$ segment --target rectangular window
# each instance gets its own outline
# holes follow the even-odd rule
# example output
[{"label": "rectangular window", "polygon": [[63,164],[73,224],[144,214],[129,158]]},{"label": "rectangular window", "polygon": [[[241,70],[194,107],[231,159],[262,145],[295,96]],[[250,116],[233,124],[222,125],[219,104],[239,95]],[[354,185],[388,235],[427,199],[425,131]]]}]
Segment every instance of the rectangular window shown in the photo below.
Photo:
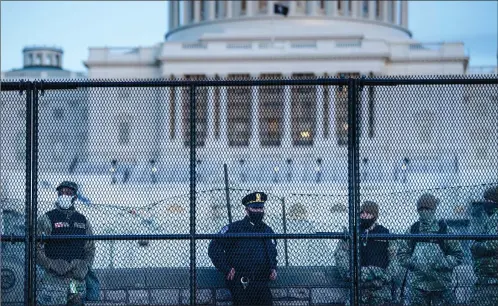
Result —
[{"label": "rectangular window", "polygon": [[209,15],[208,8],[209,10],[208,4],[207,6],[204,0],[197,0],[201,3],[199,3],[200,7],[200,20],[207,20]]},{"label": "rectangular window", "polygon": [[380,3],[381,4],[380,0],[375,0],[375,9],[376,15],[375,15],[377,19],[380,19],[381,17],[381,7]]},{"label": "rectangular window", "polygon": [[130,138],[130,123],[125,121],[121,121],[120,123],[119,121],[119,144],[120,144],[124,145],[129,144]]},{"label": "rectangular window", "polygon": [[[314,135],[316,128],[316,105],[317,99],[316,86],[292,86],[291,91],[291,130],[293,145],[298,146],[313,146]],[[302,73],[300,74],[293,74],[293,78],[302,79],[312,79],[316,76],[312,73]]]},{"label": "rectangular window", "polygon": [[320,6],[319,6],[321,10],[325,10],[325,0],[320,0]]},{"label": "rectangular window", "polygon": [[[260,141],[262,146],[280,146],[282,137],[284,104],[283,103],[285,98],[284,93],[284,86],[280,86],[261,86],[259,89],[259,129]],[[264,74],[260,76],[263,79],[282,79],[282,74]]]},{"label": "rectangular window", "polygon": [[[247,86],[238,87],[234,86],[229,86],[227,89],[227,121],[228,119],[227,128],[228,140],[229,146],[248,146],[251,132],[251,103],[252,97],[251,95],[252,91],[251,87]],[[237,80],[250,79],[250,75],[246,74],[230,74],[227,79]]]},{"label": "rectangular window", "polygon": [[427,144],[431,143],[433,131],[434,115],[431,111],[428,110],[417,113],[415,117],[416,119],[416,124],[418,128],[419,139],[421,143]]},{"label": "rectangular window", "polygon": [[241,0],[240,3],[240,14],[241,16],[246,15],[247,11],[247,0]]},{"label": "rectangular window", "polygon": [[[204,146],[207,133],[207,114],[208,92],[208,87],[195,87],[195,107],[196,125],[195,129],[196,137],[196,146]],[[187,87],[182,89],[182,104],[183,114],[182,118],[183,124],[183,137],[185,146],[190,146],[190,92],[191,88]],[[206,75],[185,75],[186,80],[201,80],[206,79]]]},{"label": "rectangular window", "polygon": [[[346,85],[341,87],[336,87],[335,102],[335,133],[337,140],[337,144],[340,146],[347,146],[348,140],[348,89]],[[340,77],[349,78],[359,78],[360,74],[358,73],[338,73],[337,78],[342,78]],[[361,114],[361,106],[358,110],[358,113]],[[360,124],[357,126],[361,126]]]},{"label": "rectangular window", "polygon": [[[330,119],[330,94],[332,91],[332,87],[330,86],[323,86],[323,96],[324,110],[323,117],[324,129],[323,127],[324,138],[329,138],[329,129],[330,123],[329,125]],[[329,77],[326,74],[325,77]]]},{"label": "rectangular window", "polygon": [[192,23],[194,19],[195,15],[195,5],[194,1],[187,1],[189,2],[185,2],[189,5],[189,14],[187,23]]}]

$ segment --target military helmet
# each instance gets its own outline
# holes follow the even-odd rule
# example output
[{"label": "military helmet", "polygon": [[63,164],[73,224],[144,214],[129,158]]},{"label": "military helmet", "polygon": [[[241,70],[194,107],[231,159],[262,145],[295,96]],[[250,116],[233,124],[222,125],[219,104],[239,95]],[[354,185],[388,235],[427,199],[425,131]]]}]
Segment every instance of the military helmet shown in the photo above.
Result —
[{"label": "military helmet", "polygon": [[78,192],[78,188],[77,184],[71,181],[64,181],[60,183],[56,189],[58,191],[62,188],[64,187],[69,188],[74,190],[75,194]]},{"label": "military helmet", "polygon": [[490,188],[489,188],[485,191],[483,196],[485,200],[491,201],[497,203],[498,203],[498,187],[492,187]]}]

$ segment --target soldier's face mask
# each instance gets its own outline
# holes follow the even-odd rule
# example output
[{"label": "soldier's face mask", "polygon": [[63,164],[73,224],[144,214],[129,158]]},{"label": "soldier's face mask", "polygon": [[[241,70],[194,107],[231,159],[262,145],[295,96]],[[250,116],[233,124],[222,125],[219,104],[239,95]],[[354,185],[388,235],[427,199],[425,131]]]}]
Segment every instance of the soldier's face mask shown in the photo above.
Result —
[{"label": "soldier's face mask", "polygon": [[59,195],[58,199],[57,200],[57,205],[62,209],[68,209],[72,206],[73,198],[75,197],[68,195]]},{"label": "soldier's face mask", "polygon": [[422,208],[418,210],[418,211],[420,219],[421,222],[425,222],[432,221],[435,217],[435,210],[434,210],[427,208]]},{"label": "soldier's face mask", "polygon": [[498,203],[491,201],[485,201],[487,202],[483,202],[482,206],[487,215],[490,216],[494,214],[494,213],[498,208]]}]

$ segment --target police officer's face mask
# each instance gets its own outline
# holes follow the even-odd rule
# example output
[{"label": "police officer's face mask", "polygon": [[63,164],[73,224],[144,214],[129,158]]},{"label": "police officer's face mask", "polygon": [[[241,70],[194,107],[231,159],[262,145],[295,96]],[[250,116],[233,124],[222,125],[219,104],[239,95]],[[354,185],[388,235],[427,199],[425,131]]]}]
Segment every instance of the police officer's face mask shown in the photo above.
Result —
[{"label": "police officer's face mask", "polygon": [[364,230],[368,229],[374,224],[375,220],[374,218],[361,218],[360,221],[360,227],[363,231]]},{"label": "police officer's face mask", "polygon": [[58,197],[57,204],[61,209],[68,209],[72,206],[73,196],[65,195],[61,195]]},{"label": "police officer's face mask", "polygon": [[260,211],[253,211],[247,210],[249,217],[252,223],[258,224],[262,223],[262,221],[264,217],[264,212]]}]

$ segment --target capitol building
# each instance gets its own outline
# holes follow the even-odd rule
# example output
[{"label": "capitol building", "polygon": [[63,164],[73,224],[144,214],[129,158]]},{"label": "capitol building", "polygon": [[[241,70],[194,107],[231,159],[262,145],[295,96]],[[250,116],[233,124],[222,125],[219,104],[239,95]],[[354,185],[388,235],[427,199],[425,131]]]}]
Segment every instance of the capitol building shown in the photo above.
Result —
[{"label": "capitol building", "polygon": [[[422,42],[414,40],[408,26],[408,1],[223,1],[169,1],[169,29],[163,41],[153,46],[127,48],[111,47],[91,47],[85,62],[88,79],[130,80],[145,79],[258,79],[385,76],[465,75],[474,73],[462,42]],[[220,181],[224,162],[231,169],[232,179],[243,181],[347,181],[347,89],[334,86],[273,86],[267,87],[197,87],[197,170],[200,181]],[[360,96],[360,141],[362,169],[368,172],[367,178],[378,181],[395,181],[408,166],[414,171],[454,172],[469,169],[498,169],[498,140],[496,136],[498,92],[478,96],[479,86],[463,86],[418,86],[365,88]],[[188,171],[184,170],[189,160],[188,88],[128,88],[82,88],[73,94],[47,94],[41,100],[69,103],[73,100],[81,115],[74,125],[78,127],[74,135],[80,144],[61,157],[52,145],[67,143],[56,133],[41,129],[41,164],[45,160],[48,166],[64,171],[77,161],[76,169],[106,173],[113,159],[123,169],[129,169],[133,174],[130,180],[147,180],[153,160],[159,181],[188,181]],[[289,7],[286,15],[275,13],[275,3]],[[62,114],[52,109],[46,109],[47,121]],[[55,64],[59,60],[49,52],[46,56]],[[496,180],[497,173],[492,172],[484,180]],[[489,73],[497,73],[496,67],[492,67]],[[27,55],[24,63],[33,59]]]}]

